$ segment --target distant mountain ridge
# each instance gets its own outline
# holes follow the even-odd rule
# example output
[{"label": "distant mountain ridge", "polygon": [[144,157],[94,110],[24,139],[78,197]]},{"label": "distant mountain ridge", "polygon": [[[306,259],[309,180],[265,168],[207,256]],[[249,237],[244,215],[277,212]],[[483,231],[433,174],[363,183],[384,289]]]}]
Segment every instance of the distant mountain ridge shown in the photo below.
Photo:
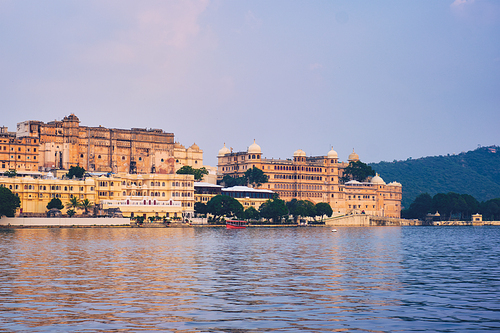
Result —
[{"label": "distant mountain ridge", "polygon": [[470,194],[478,200],[483,201],[495,198],[500,198],[500,146],[490,146],[488,147],[481,147],[475,150],[453,155],[425,157],[417,159],[409,159],[405,161],[383,162],[369,164],[386,182],[399,181],[403,186],[403,197],[402,204],[404,208],[408,208],[411,203],[419,194],[428,192],[432,197],[438,193],[456,192],[462,194]]}]

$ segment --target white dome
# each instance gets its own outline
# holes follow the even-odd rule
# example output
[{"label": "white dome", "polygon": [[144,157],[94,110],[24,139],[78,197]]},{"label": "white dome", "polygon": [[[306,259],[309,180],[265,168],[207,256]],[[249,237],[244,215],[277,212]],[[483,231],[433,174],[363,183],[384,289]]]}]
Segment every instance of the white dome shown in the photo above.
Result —
[{"label": "white dome", "polygon": [[358,154],[355,153],[354,148],[353,151],[350,155],[349,154],[348,161],[359,161],[359,157]]},{"label": "white dome", "polygon": [[220,149],[218,153],[218,156],[223,156],[231,152],[230,151],[225,145],[225,142],[223,148]]},{"label": "white dome", "polygon": [[305,157],[306,155],[306,154],[303,150],[299,149],[298,150],[294,152],[293,156],[296,157]]},{"label": "white dome", "polygon": [[255,139],[254,138],[254,143],[249,147],[247,152],[251,154],[261,154],[261,147],[255,143]]},{"label": "white dome", "polygon": [[386,185],[385,184],[385,183],[383,179],[378,175],[378,173],[371,179],[371,183],[374,184]]},{"label": "white dome", "polygon": [[327,158],[333,159],[337,159],[338,157],[338,155],[336,151],[334,149],[333,151],[333,146],[329,152],[328,151]]}]

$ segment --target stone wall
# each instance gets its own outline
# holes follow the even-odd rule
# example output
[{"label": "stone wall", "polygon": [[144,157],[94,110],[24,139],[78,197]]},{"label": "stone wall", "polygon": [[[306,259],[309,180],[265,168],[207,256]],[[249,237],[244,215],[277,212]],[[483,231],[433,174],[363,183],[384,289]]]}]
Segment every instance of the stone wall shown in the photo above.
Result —
[{"label": "stone wall", "polygon": [[2,217],[0,220],[0,226],[95,226],[109,226],[130,225],[130,219],[126,218],[24,218],[20,217],[12,218]]}]

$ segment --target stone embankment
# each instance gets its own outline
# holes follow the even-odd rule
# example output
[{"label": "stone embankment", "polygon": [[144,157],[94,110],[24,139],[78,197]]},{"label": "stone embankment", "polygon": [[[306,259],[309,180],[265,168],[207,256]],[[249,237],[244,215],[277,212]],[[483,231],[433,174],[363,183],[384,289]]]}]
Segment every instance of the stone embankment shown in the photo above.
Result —
[{"label": "stone embankment", "polygon": [[349,215],[330,218],[325,220],[325,224],[329,226],[391,226],[414,225],[421,225],[421,221],[417,220],[412,220],[395,218],[379,217],[362,214],[352,214],[354,215]]},{"label": "stone embankment", "polygon": [[74,227],[82,227],[105,226],[130,226],[130,218],[47,218],[25,217],[13,217],[15,218],[2,217],[0,220],[0,227]]}]

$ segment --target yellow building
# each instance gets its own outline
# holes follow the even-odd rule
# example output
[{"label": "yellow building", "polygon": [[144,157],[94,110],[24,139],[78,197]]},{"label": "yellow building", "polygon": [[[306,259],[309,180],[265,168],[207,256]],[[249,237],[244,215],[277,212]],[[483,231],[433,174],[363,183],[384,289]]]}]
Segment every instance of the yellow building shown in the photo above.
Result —
[{"label": "yellow building", "polygon": [[0,127],[0,172],[4,172],[10,170],[15,170],[19,173],[27,174],[32,173],[38,173],[39,157],[39,140],[36,138],[22,137],[24,138],[17,138],[15,132],[8,132],[7,127]]},{"label": "yellow building", "polygon": [[[52,198],[59,198],[66,207],[71,198],[76,197],[82,200],[87,199],[102,209],[119,208],[124,216],[160,216],[186,218],[192,217],[194,212],[194,179],[192,175],[165,174],[120,174],[96,177],[88,177],[83,180],[63,179],[53,177],[51,173],[46,173],[43,177],[35,178],[30,176],[24,177],[0,177],[0,185],[9,189],[21,199],[21,206],[17,214],[28,216],[42,216],[47,211],[46,207]],[[67,207],[62,211],[67,213]]]},{"label": "yellow building", "polygon": [[240,177],[249,169],[253,167],[261,169],[269,178],[268,183],[261,185],[265,189],[275,191],[283,200],[288,201],[294,198],[301,200],[308,200],[314,203],[323,202],[329,203],[335,214],[350,214],[358,211],[377,216],[394,217],[400,217],[402,192],[401,184],[393,182],[387,185],[378,175],[367,183],[350,183],[343,184],[340,180],[349,161],[359,161],[359,157],[354,151],[349,155],[347,163],[339,161],[337,152],[332,149],[324,156],[307,156],[305,152],[300,149],[294,152],[293,159],[268,159],[262,158],[261,147],[254,142],[245,152],[233,152],[224,145],[218,154],[218,182],[225,176]]}]

